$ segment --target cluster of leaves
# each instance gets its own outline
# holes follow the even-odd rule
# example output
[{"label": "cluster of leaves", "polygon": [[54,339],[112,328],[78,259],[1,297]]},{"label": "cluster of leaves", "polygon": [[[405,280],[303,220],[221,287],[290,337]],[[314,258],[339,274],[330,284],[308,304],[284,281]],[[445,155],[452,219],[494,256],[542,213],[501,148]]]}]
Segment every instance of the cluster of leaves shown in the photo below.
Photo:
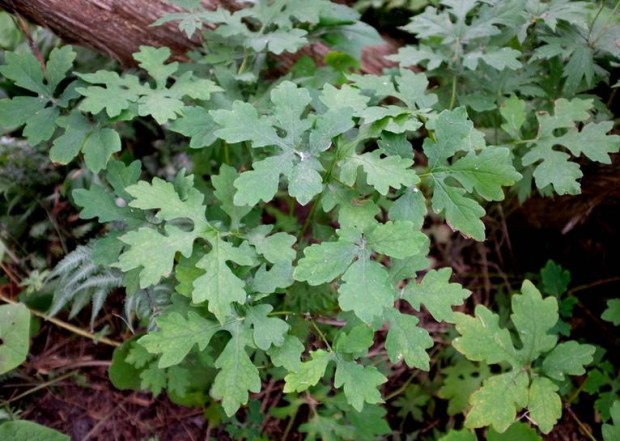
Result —
[{"label": "cluster of leaves", "polygon": [[[526,177],[516,188],[522,201],[530,194],[533,176],[537,189],[544,193],[577,194],[580,190],[579,180],[582,176],[579,165],[569,159],[583,155],[591,160],[607,164],[612,163],[609,154],[620,150],[620,137],[608,134],[614,126],[602,98],[584,93],[600,83],[610,81],[610,72],[620,60],[615,42],[620,32],[618,17],[602,2],[598,10],[593,3],[558,1],[547,2],[518,0],[485,2],[476,0],[460,1],[445,0],[417,15],[403,29],[418,36],[419,44],[401,48],[398,54],[389,57],[404,67],[419,65],[425,66],[428,75],[439,83],[438,93],[443,104],[450,107],[461,104],[476,112],[477,127],[494,131],[495,142],[509,146],[518,159],[518,170]],[[500,127],[496,123],[499,112],[505,121]]]},{"label": "cluster of leaves", "polygon": [[[192,54],[190,63],[168,62],[170,49],[143,47],[135,56],[141,71],[119,74],[114,71],[72,72],[76,54],[70,46],[53,49],[44,68],[31,53],[7,53],[0,72],[23,93],[0,100],[0,124],[12,132],[19,130],[30,145],[48,146],[51,160],[64,165],[81,155],[96,179],[70,194],[83,219],[100,223],[102,234],[65,258],[47,279],[54,290],[51,314],[72,303],[72,315],[91,302],[93,320],[113,288],[125,289],[127,323],[136,318],[146,332],[117,349],[109,375],[117,388],[165,391],[178,404],[222,407],[220,412],[232,418],[267,379],[281,380],[289,405],[275,410],[276,417],[294,420],[301,405],[310,406],[309,419],[298,428],[310,439],[371,439],[389,433],[382,389],[397,365],[429,372],[434,339],[419,322],[424,313],[460,333],[452,344],[465,358],[441,371],[446,379],[437,396],[449,400],[449,415],[465,414],[466,428],[489,427],[489,439],[538,438],[532,429],[514,420],[523,408],[543,433],[549,433],[561,414],[560,385],[569,387],[568,375],[583,375],[595,348],[572,341],[558,343],[558,334],[569,335],[570,300],[557,301],[569,283],[560,267],[547,266],[542,276],[547,299],[528,281],[512,299],[511,323],[500,327],[500,316],[479,304],[473,316],[454,311],[471,293],[451,280],[451,268],[430,268],[428,220],[447,223],[452,230],[477,241],[485,240],[485,205],[503,200],[505,187],[513,187],[523,199],[529,194],[532,179],[541,192],[578,193],[581,171],[569,154],[607,163],[620,144],[599,98],[580,94],[606,78],[613,52],[602,34],[609,11],[603,7],[595,18],[586,2],[464,1],[445,0],[415,17],[406,29],[416,33],[421,44],[402,49],[394,58],[403,66],[380,75],[353,74],[300,59],[287,75],[270,82],[263,78],[270,55],[296,51],[319,38],[355,59],[363,45],[377,41],[377,34],[350,9],[325,1],[259,1],[237,12],[203,10],[198,0],[176,1],[188,11],[167,16],[158,22],[177,21],[190,37],[204,26],[207,54]],[[124,146],[135,121],[154,123],[170,140],[181,135],[191,171],[175,170],[170,180],[147,174]],[[564,60],[577,54],[591,61],[589,69]],[[604,317],[617,322],[617,304],[612,302]],[[406,67],[423,64],[428,73],[414,73]],[[617,407],[607,406],[608,414],[617,421]],[[565,78],[557,88],[546,77]],[[590,382],[591,392],[604,384]]]}]

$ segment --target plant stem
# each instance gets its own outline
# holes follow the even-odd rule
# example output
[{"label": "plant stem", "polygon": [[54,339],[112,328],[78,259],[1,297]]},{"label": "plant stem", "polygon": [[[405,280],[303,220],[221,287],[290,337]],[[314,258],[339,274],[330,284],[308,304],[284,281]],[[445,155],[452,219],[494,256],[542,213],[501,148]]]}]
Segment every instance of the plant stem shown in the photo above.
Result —
[{"label": "plant stem", "polygon": [[303,225],[297,236],[296,241],[297,242],[299,242],[309,227],[313,219],[316,208],[320,202],[322,197],[323,193],[321,193],[313,205],[308,215],[305,220]]},{"label": "plant stem", "polygon": [[0,407],[4,407],[9,405],[11,403],[19,400],[25,397],[42,389],[50,386],[56,383],[60,382],[73,376],[79,372],[75,370],[65,374],[48,381],[40,384],[20,394],[1,403]]},{"label": "plant stem", "polygon": [[572,417],[579,427],[584,433],[591,441],[597,441],[597,440],[590,431],[577,416],[568,405],[564,407],[567,409],[567,410],[570,416]]},{"label": "plant stem", "polygon": [[[52,323],[57,326],[73,333],[89,339],[97,343],[102,343],[110,346],[117,347],[121,346],[120,342],[115,341],[103,336],[98,336],[95,334],[84,330],[80,328],[36,310],[29,308],[30,313]],[[20,302],[16,302],[6,297],[2,294],[0,294],[0,300],[10,304],[17,304]]]},{"label": "plant stem", "polygon": [[297,415],[299,410],[298,406],[295,410],[294,414],[290,416],[289,420],[286,427],[282,437],[281,439],[282,441],[286,441],[292,428]]},{"label": "plant stem", "polygon": [[457,89],[456,85],[457,79],[457,75],[455,72],[452,77],[451,97],[449,106],[449,110],[453,109],[456,102],[456,93]]},{"label": "plant stem", "polygon": [[333,352],[333,350],[330,344],[323,333],[320,329],[312,319],[310,319],[310,321],[312,325],[317,332],[322,341],[324,342],[329,351],[329,352]]}]

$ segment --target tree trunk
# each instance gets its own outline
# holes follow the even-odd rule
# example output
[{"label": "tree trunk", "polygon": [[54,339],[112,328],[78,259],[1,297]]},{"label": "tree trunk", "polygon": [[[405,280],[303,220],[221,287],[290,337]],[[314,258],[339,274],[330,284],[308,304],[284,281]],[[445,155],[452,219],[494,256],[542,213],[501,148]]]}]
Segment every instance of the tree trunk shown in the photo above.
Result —
[{"label": "tree trunk", "polygon": [[[176,22],[168,23],[162,26],[150,26],[159,18],[167,13],[180,11],[177,7],[168,3],[164,0],[0,0],[0,8],[19,15],[26,19],[51,30],[69,43],[88,46],[99,52],[116,59],[126,66],[135,64],[131,54],[138,51],[140,45],[169,47],[176,58],[182,58],[185,51],[199,45],[198,39],[188,39],[178,28]],[[387,40],[385,45],[364,50],[362,58],[362,70],[367,73],[380,73],[383,67],[391,65],[384,59],[384,55],[394,52],[397,46],[395,42]],[[202,0],[203,5],[208,9],[223,7],[236,10],[233,0]],[[322,56],[329,50],[323,44],[316,44],[304,53]],[[283,66],[290,66],[296,57],[290,54],[283,54]]]}]

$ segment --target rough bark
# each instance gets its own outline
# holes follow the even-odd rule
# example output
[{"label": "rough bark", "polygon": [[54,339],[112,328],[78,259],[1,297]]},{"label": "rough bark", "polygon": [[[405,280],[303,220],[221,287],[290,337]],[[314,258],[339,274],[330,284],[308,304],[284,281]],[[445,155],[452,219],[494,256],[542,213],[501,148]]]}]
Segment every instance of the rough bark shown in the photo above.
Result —
[{"label": "rough bark", "polygon": [[[0,7],[12,13],[18,14],[28,20],[51,30],[69,43],[84,45],[118,60],[125,65],[133,64],[131,54],[137,51],[140,45],[160,46],[167,45],[177,54],[182,53],[196,44],[184,36],[173,23],[155,27],[150,25],[162,15],[178,9],[162,0],[0,0]],[[207,2],[207,6],[214,7],[214,2]]]},{"label": "rough bark", "polygon": [[[171,49],[176,58],[180,58],[189,49],[198,45],[199,41],[188,39],[177,27],[175,23],[168,23],[162,26],[151,26],[152,23],[166,13],[178,11],[176,7],[163,0],[0,0],[0,8],[19,15],[30,21],[49,29],[68,42],[87,46],[118,60],[125,65],[134,64],[132,54],[138,51],[140,45],[159,46],[167,46]],[[397,46],[394,41],[386,40],[386,45],[370,48],[363,53],[362,70],[367,73],[379,73],[388,64],[383,56],[395,51]],[[203,5],[210,10],[221,6],[232,9],[236,6],[232,0],[202,0]],[[306,52],[320,57],[328,51],[324,45],[318,44]],[[289,54],[283,54],[282,59],[284,66],[290,65],[295,57]]]}]

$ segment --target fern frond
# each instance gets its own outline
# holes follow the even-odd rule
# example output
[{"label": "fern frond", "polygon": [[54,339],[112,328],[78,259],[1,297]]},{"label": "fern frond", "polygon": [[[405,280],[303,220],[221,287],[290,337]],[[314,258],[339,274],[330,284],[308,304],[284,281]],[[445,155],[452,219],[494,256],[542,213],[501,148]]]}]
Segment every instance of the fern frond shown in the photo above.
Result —
[{"label": "fern frond", "polygon": [[90,324],[92,329],[96,317],[99,313],[107,296],[114,290],[122,286],[122,274],[118,270],[95,264],[92,259],[92,248],[88,246],[78,246],[75,250],[67,255],[54,269],[50,274],[47,282],[55,284],[52,304],[48,313],[53,316],[71,303],[69,317],[73,319],[87,304],[92,303],[92,310]]}]

